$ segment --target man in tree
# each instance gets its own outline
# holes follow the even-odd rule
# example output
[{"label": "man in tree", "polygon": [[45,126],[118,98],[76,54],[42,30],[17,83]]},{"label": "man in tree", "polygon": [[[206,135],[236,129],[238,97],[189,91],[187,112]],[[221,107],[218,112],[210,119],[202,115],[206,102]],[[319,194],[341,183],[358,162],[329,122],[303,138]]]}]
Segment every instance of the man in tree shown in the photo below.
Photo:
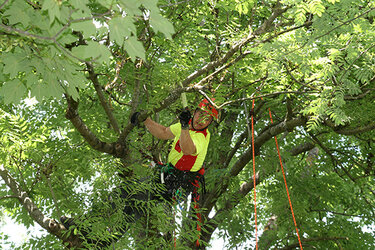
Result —
[{"label": "man in tree", "polygon": [[[167,127],[157,123],[148,117],[143,123],[153,136],[163,140],[174,139],[171,150],[168,156],[168,164],[163,166],[161,172],[161,183],[165,184],[167,192],[162,196],[169,200],[180,186],[188,193],[196,191],[196,187],[199,187],[198,181],[204,173],[203,163],[206,155],[208,146],[210,139],[210,133],[207,128],[212,122],[214,118],[218,120],[218,111],[211,105],[206,98],[197,107],[192,116],[189,110],[184,110],[179,117],[180,122]],[[132,124],[136,124],[138,119],[137,113],[131,117]]]},{"label": "man in tree", "polygon": [[[178,190],[182,190],[186,196],[191,192],[193,193],[192,198],[198,221],[197,227],[197,231],[200,231],[201,216],[198,210],[199,195],[197,191],[199,187],[199,181],[202,181],[204,172],[203,163],[206,156],[208,146],[210,139],[210,133],[207,128],[212,122],[214,118],[218,119],[218,111],[211,105],[207,99],[203,99],[194,112],[193,117],[188,109],[182,112],[179,117],[180,122],[170,126],[166,127],[157,123],[148,117],[143,123],[152,135],[160,139],[174,139],[168,158],[168,165],[161,165],[161,171],[160,182],[165,185],[166,192],[162,196],[167,200],[172,200],[177,194]],[[137,115],[132,115],[132,122],[137,121]],[[196,243],[197,248],[200,245],[198,236]]]},{"label": "man in tree", "polygon": [[[81,223],[77,223],[74,219],[63,216],[60,220],[68,230],[72,225],[79,227],[82,235],[89,244],[94,244],[101,247],[107,247],[113,242],[118,240],[128,229],[127,223],[135,222],[139,218],[145,216],[145,210],[140,207],[142,202],[147,202],[151,200],[159,200],[161,195],[167,201],[172,201],[178,192],[178,190],[183,191],[186,196],[193,191],[193,196],[194,208],[197,209],[199,181],[202,181],[202,177],[204,173],[203,163],[206,155],[211,133],[207,129],[214,119],[218,119],[218,111],[205,99],[199,105],[192,116],[188,109],[184,110],[179,116],[180,122],[168,127],[163,126],[148,118],[142,122],[152,135],[160,139],[174,139],[173,145],[168,157],[168,164],[157,164],[159,176],[154,177],[152,183],[159,185],[160,183],[165,186],[161,189],[156,188],[157,192],[144,190],[136,191],[128,188],[133,181],[125,182],[120,186],[111,192],[109,199],[109,211],[102,208],[94,208],[90,212],[80,219]],[[90,235],[92,231],[92,225],[86,226],[79,226],[84,221],[88,224],[92,224],[86,221],[102,214],[113,214],[117,211],[121,211],[125,224],[119,225],[115,231],[108,229],[113,234],[107,239],[100,239]],[[139,112],[132,114],[131,121],[134,125],[139,124]],[[146,185],[147,180],[136,180],[135,183]],[[198,217],[200,221],[200,215],[197,214]]]}]

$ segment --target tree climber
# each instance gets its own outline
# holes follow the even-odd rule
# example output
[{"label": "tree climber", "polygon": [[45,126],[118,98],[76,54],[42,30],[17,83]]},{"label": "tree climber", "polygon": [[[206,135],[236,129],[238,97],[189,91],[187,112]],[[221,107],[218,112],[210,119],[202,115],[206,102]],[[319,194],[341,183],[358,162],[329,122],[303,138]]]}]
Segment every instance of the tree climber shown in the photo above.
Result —
[{"label": "tree climber", "polygon": [[[192,191],[192,200],[197,217],[198,222],[197,224],[198,238],[195,245],[199,247],[201,215],[198,211],[198,207],[199,195],[197,190],[200,186],[199,181],[205,186],[203,175],[205,171],[203,167],[203,163],[206,155],[210,138],[210,133],[207,128],[212,123],[213,119],[218,119],[218,111],[211,105],[207,99],[203,99],[195,110],[193,116],[187,108],[179,116],[180,122],[170,126],[166,127],[157,123],[148,117],[143,123],[153,136],[163,140],[174,139],[168,158],[168,165],[159,164],[160,172],[160,181],[164,186],[166,190],[162,195],[166,201],[176,199],[177,192],[182,189],[184,198]],[[131,123],[137,124],[137,113],[131,117]]]},{"label": "tree climber", "polygon": [[[143,123],[152,135],[162,140],[174,139],[168,158],[168,165],[161,165],[161,183],[165,184],[167,192],[162,196],[167,199],[171,199],[175,192],[181,187],[185,190],[187,194],[191,192],[196,192],[196,188],[199,187],[198,181],[203,176],[204,172],[203,163],[206,156],[208,146],[210,139],[210,133],[207,128],[212,122],[214,118],[218,120],[218,111],[211,105],[207,99],[203,99],[194,112],[193,117],[188,109],[184,110],[179,116],[180,122],[172,125],[170,127],[166,127],[157,123],[148,117]],[[137,124],[139,113],[135,113],[131,118],[132,124]]]},{"label": "tree climber", "polygon": [[[166,201],[172,201],[178,190],[184,191],[185,198],[189,193],[193,192],[193,202],[197,203],[199,196],[197,190],[200,186],[198,181],[203,182],[203,176],[204,172],[203,163],[206,155],[211,133],[207,129],[214,119],[218,119],[218,111],[210,104],[208,100],[204,99],[198,106],[192,116],[189,110],[185,109],[179,116],[180,122],[170,126],[166,127],[157,123],[148,117],[143,123],[153,136],[163,140],[173,139],[172,148],[168,156],[168,164],[164,164],[158,163],[156,168],[159,175],[151,181],[157,185],[161,183],[164,187],[162,192],[156,194],[151,191],[140,191],[135,193],[126,188],[131,181],[123,183],[111,192],[109,199],[110,214],[120,211],[124,216],[126,223],[130,223],[145,215],[143,209],[136,209],[140,201],[146,202],[152,200],[159,200],[161,195]],[[80,231],[83,237],[89,243],[101,247],[108,247],[113,241],[117,241],[129,228],[125,225],[117,228],[116,232],[112,232],[112,236],[106,240],[95,238],[90,238],[90,227],[81,227]],[[75,219],[63,216],[59,219],[68,230],[71,226],[80,227]],[[103,209],[93,208],[92,211],[82,217],[79,221],[83,221],[93,216],[108,212],[102,212]],[[136,125],[140,122],[139,117],[140,113],[136,112],[131,117],[131,124]],[[143,183],[138,180],[137,183]]]}]

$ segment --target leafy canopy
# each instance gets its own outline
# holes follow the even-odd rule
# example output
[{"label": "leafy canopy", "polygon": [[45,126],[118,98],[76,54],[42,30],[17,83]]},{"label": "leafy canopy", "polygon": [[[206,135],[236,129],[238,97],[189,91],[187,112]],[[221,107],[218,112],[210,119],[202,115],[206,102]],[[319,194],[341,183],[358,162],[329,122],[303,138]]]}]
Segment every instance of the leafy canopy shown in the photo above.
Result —
[{"label": "leafy canopy", "polygon": [[[13,248],[62,249],[66,246],[92,248],[89,239],[106,239],[116,248],[167,248],[173,246],[175,232],[177,248],[194,248],[198,235],[195,214],[187,203],[178,204],[184,208],[174,213],[158,202],[124,201],[148,215],[131,224],[121,211],[113,212],[108,202],[111,192],[122,183],[128,183],[127,190],[137,193],[158,188],[136,182],[152,175],[149,158],[166,161],[170,143],[154,139],[142,125],[137,127],[130,125],[129,116],[139,110],[143,118],[150,116],[161,124],[168,126],[176,121],[181,106],[180,94],[185,91],[191,110],[205,97],[215,97],[214,103],[221,112],[221,119],[209,128],[212,134],[208,154],[205,161],[207,193],[201,195],[200,210],[203,219],[199,244],[208,248],[217,237],[223,238],[227,248],[240,247],[255,248],[254,173],[256,178],[258,244],[260,249],[292,249],[299,246],[273,136],[277,136],[296,222],[304,248],[330,249],[374,249],[375,187],[374,151],[375,67],[375,6],[373,1],[359,0],[317,0],[251,1],[229,0],[218,1],[112,0],[8,0],[0,4],[1,21],[0,26],[0,212],[28,227],[36,223],[46,231],[44,235],[30,239],[18,246],[7,241],[7,232],[0,232],[0,238]],[[62,228],[58,218],[63,215],[77,218],[77,225],[70,230]],[[112,240],[123,225],[131,227],[121,239]],[[254,147],[252,143],[251,123],[254,119]],[[84,237],[82,228],[91,228],[89,235]],[[99,211],[95,216],[86,216],[92,210]],[[252,159],[253,146],[255,157],[255,174]],[[271,125],[269,111],[274,119]]]}]

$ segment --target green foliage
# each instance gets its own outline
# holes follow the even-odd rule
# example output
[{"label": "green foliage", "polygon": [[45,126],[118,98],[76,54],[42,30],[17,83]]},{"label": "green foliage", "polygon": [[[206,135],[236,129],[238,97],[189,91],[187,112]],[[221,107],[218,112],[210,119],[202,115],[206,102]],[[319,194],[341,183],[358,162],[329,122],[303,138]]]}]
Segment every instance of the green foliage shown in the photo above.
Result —
[{"label": "green foliage", "polygon": [[[133,223],[120,211],[112,212],[107,198],[124,180],[118,172],[132,172],[135,179],[143,181],[154,174],[145,155],[167,161],[169,143],[155,139],[142,125],[129,130],[129,118],[134,111],[156,111],[150,116],[165,127],[176,122],[181,108],[179,97],[172,96],[182,81],[190,88],[205,78],[204,84],[186,93],[189,105],[193,111],[202,98],[202,92],[215,98],[216,105],[224,105],[219,122],[210,125],[211,141],[205,162],[207,194],[202,196],[202,212],[214,218],[203,226],[202,244],[209,245],[214,241],[205,242],[205,237],[217,229],[227,248],[243,247],[254,248],[254,214],[253,189],[242,196],[241,186],[251,183],[253,176],[251,142],[249,135],[251,116],[244,110],[251,110],[252,98],[263,96],[255,99],[256,170],[261,181],[257,186],[258,235],[261,246],[267,249],[288,247],[297,243],[297,239],[273,136],[277,136],[297,224],[305,244],[318,249],[372,249],[375,245],[374,231],[364,231],[374,225],[374,117],[375,28],[373,3],[360,0],[211,1],[119,0],[22,1],[14,0],[1,5],[0,47],[0,164],[28,195],[45,216],[58,220],[61,214],[78,218],[78,224],[65,234],[82,234],[82,228],[90,228],[90,237],[111,240],[115,231],[125,224],[132,228],[113,246],[117,249],[133,248],[166,249],[174,245],[167,235],[173,230],[177,235],[177,249],[191,248],[196,239],[196,217],[186,203],[179,204],[183,209],[170,209],[158,201],[140,201],[136,199],[115,200],[117,207],[128,203],[148,215]],[[14,193],[0,180],[0,212],[29,227],[34,223],[28,211],[15,198],[8,198]],[[62,242],[47,232],[44,236],[28,239],[19,249],[64,249]],[[133,193],[160,191],[161,187],[135,182],[125,186],[126,190]],[[65,118],[70,96],[79,106],[71,119]],[[311,162],[309,148],[295,154],[296,149],[310,143],[320,151]],[[276,230],[265,230],[271,216],[276,216]],[[118,134],[108,114],[112,114],[122,134]],[[275,11],[283,12],[270,22],[268,29],[264,29]],[[115,155],[117,146],[124,148],[124,156]],[[6,232],[0,232],[0,239],[7,242]],[[234,51],[235,45],[247,40],[238,50]],[[96,215],[88,218],[87,213],[94,210]],[[269,107],[275,124],[269,120]],[[170,104],[163,106],[164,101],[172,99]],[[104,152],[103,146],[114,150]]]},{"label": "green foliage", "polygon": [[[112,58],[113,46],[109,45],[111,41],[124,48],[133,61],[138,57],[145,60],[145,54],[142,43],[138,40],[136,28],[134,24],[138,22],[140,15],[148,16],[151,25],[155,31],[161,31],[169,40],[174,32],[172,24],[162,15],[156,5],[157,1],[152,0],[144,1],[118,1],[119,6],[112,2],[104,3],[81,1],[64,1],[46,0],[37,3],[33,6],[25,1],[11,1],[4,6],[3,23],[2,29],[7,32],[23,45],[19,48],[10,48],[4,44],[0,47],[0,51],[8,53],[2,53],[0,61],[4,66],[1,73],[6,77],[2,82],[0,95],[5,97],[5,103],[19,103],[31,90],[31,95],[36,97],[40,101],[44,98],[56,97],[61,98],[63,94],[68,94],[77,100],[78,96],[77,90],[86,87],[86,81],[79,72],[84,70],[83,62],[105,63],[109,65]],[[105,11],[97,16],[96,10],[99,7],[104,7]],[[24,72],[28,75],[35,75],[32,80],[19,72]],[[109,21],[104,21],[104,17],[108,17]],[[112,18],[111,10],[116,17]],[[79,45],[75,44],[80,39]]]}]

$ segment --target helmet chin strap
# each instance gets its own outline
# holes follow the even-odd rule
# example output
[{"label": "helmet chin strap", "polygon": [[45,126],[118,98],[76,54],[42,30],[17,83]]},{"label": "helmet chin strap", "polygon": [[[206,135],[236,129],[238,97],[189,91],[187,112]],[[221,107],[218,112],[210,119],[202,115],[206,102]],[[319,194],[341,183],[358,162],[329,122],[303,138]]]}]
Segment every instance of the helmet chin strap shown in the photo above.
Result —
[{"label": "helmet chin strap", "polygon": [[208,126],[212,123],[213,119],[211,119],[211,121],[207,126],[202,129],[195,129],[194,124],[194,116],[196,111],[195,111],[191,121],[192,128],[196,131],[205,131],[203,130],[207,129]]}]

